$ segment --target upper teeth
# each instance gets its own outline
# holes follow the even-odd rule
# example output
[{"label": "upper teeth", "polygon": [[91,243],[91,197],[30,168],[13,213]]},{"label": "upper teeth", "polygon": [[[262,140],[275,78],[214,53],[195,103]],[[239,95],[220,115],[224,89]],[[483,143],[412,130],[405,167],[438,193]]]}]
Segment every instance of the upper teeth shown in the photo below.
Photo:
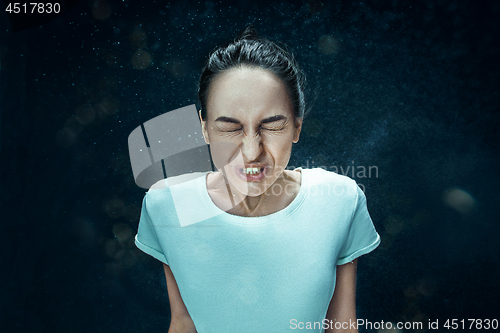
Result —
[{"label": "upper teeth", "polygon": [[260,168],[244,168],[243,171],[247,174],[255,174],[260,172]]}]

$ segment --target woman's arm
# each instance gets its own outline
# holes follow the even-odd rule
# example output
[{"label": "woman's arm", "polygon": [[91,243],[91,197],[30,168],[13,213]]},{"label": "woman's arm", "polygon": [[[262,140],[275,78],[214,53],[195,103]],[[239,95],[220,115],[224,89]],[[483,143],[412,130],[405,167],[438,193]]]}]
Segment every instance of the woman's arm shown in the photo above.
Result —
[{"label": "woman's arm", "polygon": [[[336,280],[336,284],[333,296],[328,309],[326,318],[329,323],[329,328],[324,333],[343,332],[357,333],[358,332],[357,328],[353,328],[352,323],[356,322],[356,282],[357,258],[351,262],[343,265],[337,266]],[[334,328],[337,321],[341,324],[337,324],[338,329]]]},{"label": "woman's arm", "polygon": [[163,263],[163,266],[166,278],[169,300],[171,312],[171,321],[168,333],[197,333],[196,329],[192,320],[187,310],[179,292],[177,284],[169,266]]}]

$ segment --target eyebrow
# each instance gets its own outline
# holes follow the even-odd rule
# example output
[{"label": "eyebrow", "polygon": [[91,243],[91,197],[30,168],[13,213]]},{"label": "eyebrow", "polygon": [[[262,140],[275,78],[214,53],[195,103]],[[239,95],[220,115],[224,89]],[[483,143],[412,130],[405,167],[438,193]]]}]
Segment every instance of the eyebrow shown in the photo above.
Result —
[{"label": "eyebrow", "polygon": [[[260,123],[262,124],[267,123],[275,122],[280,120],[287,119],[285,116],[281,115],[275,115],[277,116],[272,116],[268,118],[263,119]],[[214,121],[216,121],[225,122],[237,124],[240,124],[240,121],[234,118],[223,116],[219,117]]]}]

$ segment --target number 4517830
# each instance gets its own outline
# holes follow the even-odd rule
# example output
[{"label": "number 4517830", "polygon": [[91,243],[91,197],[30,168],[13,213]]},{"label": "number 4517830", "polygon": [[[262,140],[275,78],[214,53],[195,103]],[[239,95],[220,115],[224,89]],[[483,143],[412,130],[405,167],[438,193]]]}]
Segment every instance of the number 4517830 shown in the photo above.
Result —
[{"label": "number 4517830", "polygon": [[494,330],[498,329],[499,324],[497,319],[469,319],[465,320],[465,319],[460,320],[456,319],[448,319],[443,326],[448,329],[486,329],[494,329]]},{"label": "number 4517830", "polygon": [[9,3],[6,8],[5,11],[11,14],[44,14],[59,13],[61,10],[61,5],[58,3]]}]

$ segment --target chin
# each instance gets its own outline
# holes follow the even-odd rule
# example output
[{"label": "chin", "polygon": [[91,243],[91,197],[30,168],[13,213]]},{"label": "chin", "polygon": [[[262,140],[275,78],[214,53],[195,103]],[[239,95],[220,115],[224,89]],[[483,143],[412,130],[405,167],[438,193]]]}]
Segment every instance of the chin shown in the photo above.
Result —
[{"label": "chin", "polygon": [[269,186],[265,186],[268,184],[257,184],[250,182],[243,182],[240,180],[236,180],[236,181],[231,183],[236,189],[239,192],[247,196],[252,197],[256,197],[261,195],[266,191]]},{"label": "chin", "polygon": [[252,197],[257,197],[265,193],[268,188],[269,187],[263,188],[256,188],[252,186],[249,186],[248,188],[248,192],[247,196]]}]

